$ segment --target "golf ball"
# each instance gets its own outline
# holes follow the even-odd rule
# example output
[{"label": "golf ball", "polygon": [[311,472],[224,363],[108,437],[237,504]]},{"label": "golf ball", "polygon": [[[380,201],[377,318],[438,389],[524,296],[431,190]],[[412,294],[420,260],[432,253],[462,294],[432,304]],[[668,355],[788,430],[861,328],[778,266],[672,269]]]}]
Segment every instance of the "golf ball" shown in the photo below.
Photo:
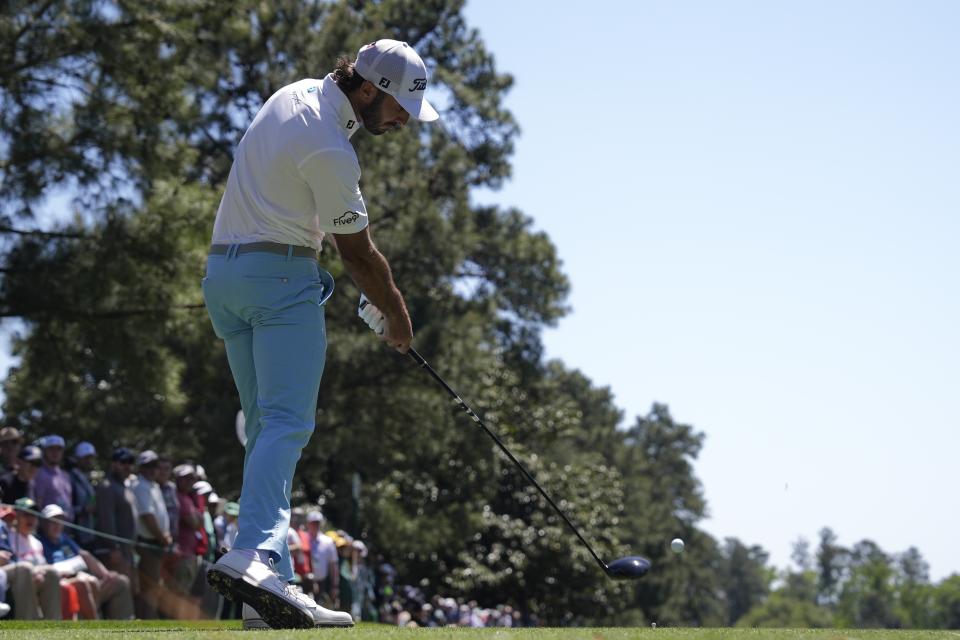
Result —
[{"label": "golf ball", "polygon": [[670,545],[672,550],[676,553],[681,553],[684,548],[684,544],[683,540],[679,538],[676,538],[671,541]]}]

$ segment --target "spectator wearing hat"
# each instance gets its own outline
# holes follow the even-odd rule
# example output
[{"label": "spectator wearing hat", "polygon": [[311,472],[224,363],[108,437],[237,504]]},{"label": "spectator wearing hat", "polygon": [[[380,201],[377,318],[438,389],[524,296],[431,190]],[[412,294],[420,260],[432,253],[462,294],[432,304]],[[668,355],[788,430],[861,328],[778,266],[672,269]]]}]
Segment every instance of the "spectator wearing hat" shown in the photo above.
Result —
[{"label": "spectator wearing hat", "polygon": [[[208,569],[207,565],[214,563],[217,558],[217,537],[213,521],[213,515],[217,510],[220,499],[209,482],[205,479],[196,481],[193,488],[193,496],[194,502],[202,516],[201,534],[198,545],[197,551],[201,564],[201,573],[205,576]],[[210,617],[215,617],[221,600],[221,595],[211,588],[207,588],[208,584],[204,580],[201,586],[201,605],[206,614]],[[202,474],[206,476],[201,465],[195,467],[198,478]]]},{"label": "spectator wearing hat", "polygon": [[328,602],[332,608],[337,608],[339,603],[339,590],[340,586],[337,551],[335,541],[321,530],[326,520],[320,511],[312,511],[307,514],[307,531],[310,541],[311,564],[313,571],[314,592],[318,602]]},{"label": "spectator wearing hat", "polygon": [[197,603],[190,593],[199,573],[199,564],[198,547],[201,537],[200,529],[203,523],[203,517],[191,495],[196,476],[194,466],[187,464],[181,464],[173,468],[177,492],[179,524],[177,528],[176,553],[167,557],[165,563],[171,579],[170,588],[178,595],[172,617],[179,619],[191,619],[197,617]]},{"label": "spectator wearing hat", "polygon": [[367,562],[368,550],[367,546],[360,540],[354,540],[353,545],[356,563],[354,567],[354,587],[355,594],[351,613],[356,620],[372,621],[376,619],[376,597],[373,572]]},{"label": "spectator wearing hat", "polygon": [[39,617],[38,603],[42,603],[44,610],[60,612],[60,597],[59,582],[55,573],[42,570],[34,571],[34,565],[19,560],[13,551],[12,538],[15,534],[8,525],[7,520],[12,523],[15,517],[15,511],[5,508],[0,513],[0,575],[13,605],[15,618],[31,620]]},{"label": "spectator wearing hat", "polygon": [[[97,489],[96,497],[97,513],[97,529],[106,534],[132,541],[137,536],[137,513],[131,478],[133,466],[136,459],[132,451],[125,447],[118,447],[113,452],[110,468],[106,476]],[[110,570],[121,573],[129,578],[133,593],[137,594],[137,586],[132,545],[120,543],[100,536],[96,544],[96,554]]]},{"label": "spectator wearing hat", "polygon": [[65,512],[69,521],[73,521],[74,516],[73,507],[73,491],[71,477],[62,467],[65,442],[60,435],[49,435],[42,438],[40,442],[43,460],[43,464],[39,470],[35,479],[35,490],[37,503],[41,508],[51,504],[55,504],[61,507]]},{"label": "spectator wearing hat", "polygon": [[307,529],[307,511],[302,508],[296,508],[291,511],[291,529],[295,528],[300,541],[300,547],[303,551],[302,556],[302,567],[298,569],[295,562],[295,572],[300,576],[301,580],[305,585],[306,590],[309,586],[312,592],[313,571],[311,547],[311,536]]},{"label": "spectator wearing hat", "polygon": [[224,506],[221,497],[211,488],[211,492],[203,496],[197,495],[195,498],[197,504],[203,511],[203,529],[205,534],[206,546],[206,551],[203,555],[204,561],[212,563],[216,561],[217,557],[217,553],[220,543],[220,538],[214,524],[215,519],[219,514]]},{"label": "spectator wearing hat", "polygon": [[310,578],[312,574],[310,551],[310,540],[309,535],[306,531],[306,511],[301,507],[293,507],[291,511],[290,524],[287,535],[287,543],[295,576],[301,583],[306,592],[311,592]]},{"label": "spectator wearing hat", "polygon": [[[74,449],[75,466],[70,470],[73,496],[74,521],[77,525],[93,529],[96,510],[96,493],[91,478],[91,473],[96,466],[96,448],[89,442],[84,441],[77,444]],[[81,531],[76,531],[77,542],[86,549],[92,548],[95,542],[93,534]]]},{"label": "spectator wearing hat", "polygon": [[[227,501],[224,505],[223,512],[215,519],[214,523],[221,549],[228,551],[233,548],[238,532],[239,503],[234,501]],[[240,619],[242,615],[242,610],[245,605],[240,602],[233,602],[223,597],[220,609],[220,619]],[[267,625],[260,628],[269,628]]]},{"label": "spectator wearing hat", "polygon": [[156,481],[162,491],[170,523],[170,535],[175,542],[178,538],[179,516],[179,506],[176,483],[174,481],[172,472],[173,468],[172,460],[166,455],[159,455],[158,460]]},{"label": "spectator wearing hat", "polygon": [[0,473],[6,473],[15,470],[18,464],[18,456],[23,443],[23,436],[20,431],[13,427],[3,427],[0,431]]},{"label": "spectator wearing hat", "polygon": [[213,562],[213,557],[216,547],[216,535],[213,525],[213,518],[210,514],[210,502],[218,503],[219,498],[208,481],[204,480],[197,480],[193,486],[193,499],[202,516],[202,524],[200,528],[200,535],[197,553],[206,560]]},{"label": "spectator wearing hat", "polygon": [[238,532],[238,519],[240,510],[238,502],[228,501],[225,505],[222,517],[224,522],[221,542],[222,546],[228,550],[232,549]]},{"label": "spectator wearing hat", "polygon": [[46,561],[58,569],[63,577],[75,571],[72,576],[75,581],[84,584],[92,606],[92,619],[99,618],[99,610],[102,606],[108,619],[128,620],[133,618],[133,603],[129,579],[126,576],[108,569],[88,551],[81,548],[64,530],[64,511],[56,505],[49,505],[40,513],[43,519],[38,537],[42,544]]},{"label": "spectator wearing hat", "polygon": [[0,477],[0,488],[5,502],[11,503],[20,498],[26,497],[36,500],[35,489],[35,478],[42,463],[42,457],[40,449],[35,446],[27,446],[20,449],[18,456],[19,463],[13,471],[9,471]]},{"label": "spectator wearing hat", "polygon": [[353,545],[354,539],[342,530],[337,530],[334,540],[339,558],[339,608],[344,611],[351,611],[354,597],[355,564],[355,551]]},{"label": "spectator wearing hat", "polygon": [[[96,618],[95,586],[82,579],[75,579],[76,568],[53,565],[47,561],[37,529],[38,517],[33,511],[38,507],[34,502],[30,507],[26,503],[26,499],[22,499],[23,507],[17,511],[17,523],[18,533],[24,538],[18,540],[18,554],[21,546],[29,546],[29,555],[22,556],[37,567],[41,567],[54,572],[58,579],[61,598],[61,619],[74,620],[78,614],[84,619],[92,619]],[[50,505],[44,511],[55,510],[63,511],[58,505]],[[44,610],[44,618],[49,619],[49,614]]]},{"label": "spectator wearing hat", "polygon": [[62,619],[61,608],[61,591],[59,575],[55,569],[47,564],[43,552],[42,545],[35,536],[37,517],[35,513],[38,504],[30,498],[21,498],[14,502],[16,521],[14,530],[10,532],[6,545],[7,552],[0,551],[0,561],[3,565],[13,595],[16,619],[29,620],[43,618],[49,620],[58,620]]},{"label": "spectator wearing hat", "polygon": [[164,549],[172,544],[169,519],[162,491],[156,480],[157,476],[159,457],[153,450],[144,450],[138,457],[139,474],[133,488],[138,519],[137,526],[138,553],[140,558],[138,569],[139,591],[136,603],[137,617],[141,619],[155,619],[157,615],[157,605],[162,592],[161,566],[164,555]]}]

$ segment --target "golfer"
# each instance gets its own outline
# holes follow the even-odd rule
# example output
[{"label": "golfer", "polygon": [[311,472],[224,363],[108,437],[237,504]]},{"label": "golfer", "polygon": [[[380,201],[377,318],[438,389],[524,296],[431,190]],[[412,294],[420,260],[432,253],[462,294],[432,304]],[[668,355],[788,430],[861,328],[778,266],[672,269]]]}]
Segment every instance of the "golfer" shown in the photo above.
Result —
[{"label": "golfer", "polygon": [[351,614],[324,609],[290,583],[294,576],[286,540],[290,516],[290,494],[297,462],[314,429],[317,399],[326,351],[324,305],[335,287],[331,275],[317,265],[324,233],[332,233],[346,270],[383,316],[381,339],[402,353],[409,350],[413,328],[402,296],[394,283],[388,263],[374,245],[368,226],[368,214],[359,188],[360,168],[349,138],[362,127],[375,136],[400,128],[412,117],[425,121],[437,120],[438,114],[424,97],[428,74],[421,57],[405,42],[383,39],[361,48],[354,63],[340,58],[334,71],[321,80],[307,79],[285,86],[267,100],[240,141],[216,217],[203,292],[214,330],[223,341],[246,420],[246,446],[239,514],[239,530],[234,547],[209,570],[208,581],[218,592],[252,607],[271,628],[311,628],[315,626],[353,626]]}]

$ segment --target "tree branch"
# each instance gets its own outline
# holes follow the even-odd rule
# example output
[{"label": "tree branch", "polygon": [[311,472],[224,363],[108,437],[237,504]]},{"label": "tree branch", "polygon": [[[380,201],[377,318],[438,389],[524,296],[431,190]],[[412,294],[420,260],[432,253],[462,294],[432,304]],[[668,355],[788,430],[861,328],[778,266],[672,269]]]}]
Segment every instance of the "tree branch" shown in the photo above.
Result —
[{"label": "tree branch", "polygon": [[84,311],[72,309],[50,308],[30,310],[0,309],[0,318],[6,318],[19,317],[27,319],[36,316],[43,316],[47,317],[54,316],[70,319],[121,319],[138,316],[162,314],[170,310],[184,310],[189,311],[206,308],[204,303],[197,303],[193,304],[175,305],[163,308],[122,309],[103,311]]},{"label": "tree branch", "polygon": [[29,236],[36,236],[48,238],[84,239],[89,237],[83,234],[77,234],[62,232],[57,232],[38,230],[35,229],[31,230],[16,229],[11,227],[0,225],[0,233],[5,233]]}]

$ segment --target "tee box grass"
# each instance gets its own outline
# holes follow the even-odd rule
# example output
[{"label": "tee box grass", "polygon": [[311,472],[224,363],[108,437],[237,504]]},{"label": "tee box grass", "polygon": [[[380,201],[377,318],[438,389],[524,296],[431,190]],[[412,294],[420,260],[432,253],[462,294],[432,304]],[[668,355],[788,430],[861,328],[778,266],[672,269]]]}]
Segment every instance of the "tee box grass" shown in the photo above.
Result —
[{"label": "tee box grass", "polygon": [[123,638],[177,640],[208,638],[216,640],[258,640],[322,638],[326,640],[371,640],[385,638],[392,640],[411,640],[425,638],[431,640],[606,640],[926,640],[960,640],[960,631],[867,630],[825,629],[813,630],[775,629],[613,628],[478,628],[398,628],[385,625],[363,624],[351,629],[329,629],[282,631],[243,631],[237,621],[32,622],[0,620],[0,636],[5,640],[108,640]]}]

